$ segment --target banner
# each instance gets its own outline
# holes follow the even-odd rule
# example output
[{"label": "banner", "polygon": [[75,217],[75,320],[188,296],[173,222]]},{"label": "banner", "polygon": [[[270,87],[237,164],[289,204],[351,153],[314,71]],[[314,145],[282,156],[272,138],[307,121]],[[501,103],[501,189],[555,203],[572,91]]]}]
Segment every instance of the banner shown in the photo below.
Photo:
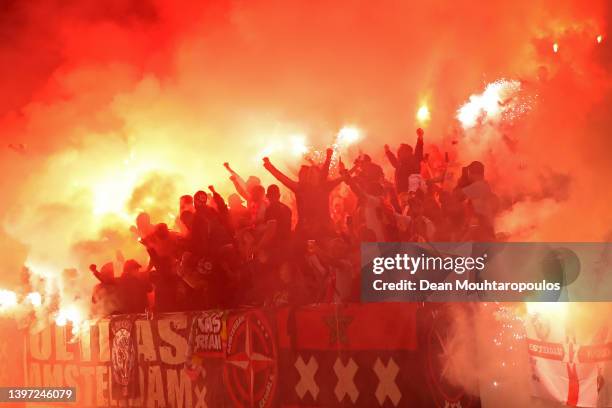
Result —
[{"label": "banner", "polygon": [[382,406],[421,406],[430,400],[417,352],[416,306],[412,304],[393,304],[345,305],[325,304],[297,309],[285,309],[279,316],[281,356],[281,369],[285,374],[281,386],[281,398],[283,403],[293,406],[324,407],[346,405],[367,407]]},{"label": "banner", "polygon": [[387,406],[444,406],[444,401],[427,385],[426,372],[438,367],[427,367],[420,341],[416,305],[405,304],[337,305],[331,304],[291,308],[193,312],[158,315],[151,319],[140,316],[118,316],[110,320],[103,320],[83,330],[74,339],[70,327],[49,326],[37,333],[29,334],[26,343],[27,386],[72,386],[77,388],[77,404],[53,405],[87,408],[124,406],[139,407],[284,407],[295,406],[324,407],[346,405],[366,407]]},{"label": "banner", "polygon": [[135,321],[137,317],[131,316],[118,316],[110,320],[110,341],[112,393],[119,398],[124,399],[128,399],[138,397],[140,392],[138,379]]},{"label": "banner", "polygon": [[[25,351],[24,347],[25,341],[24,335],[27,331],[19,327],[16,320],[9,318],[0,318],[0,387],[19,387],[24,386],[24,367]],[[20,408],[25,406],[25,403],[11,403],[11,408]]]},{"label": "banner", "polygon": [[527,346],[532,373],[531,378],[531,388],[533,396],[560,402],[568,406],[591,407],[603,407],[612,406],[612,388],[609,383],[612,379],[612,338],[607,328],[603,328],[592,340],[592,344],[580,344],[572,328],[561,324],[552,324],[558,316],[551,316],[544,313],[534,313],[528,316],[526,327],[527,339]]}]

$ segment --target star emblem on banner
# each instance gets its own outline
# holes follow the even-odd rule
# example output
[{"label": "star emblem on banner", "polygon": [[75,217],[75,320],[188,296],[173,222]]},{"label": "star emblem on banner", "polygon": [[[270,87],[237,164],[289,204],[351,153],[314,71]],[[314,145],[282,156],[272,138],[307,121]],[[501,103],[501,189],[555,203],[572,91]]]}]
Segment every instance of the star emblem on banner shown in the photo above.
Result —
[{"label": "star emblem on banner", "polygon": [[329,343],[331,345],[341,344],[344,345],[348,345],[348,340],[347,331],[348,327],[353,320],[352,316],[335,315],[325,316],[324,319],[325,324],[328,326],[330,332]]},{"label": "star emblem on banner", "polygon": [[[231,349],[227,349],[225,374],[231,386],[231,395],[238,405],[242,401],[248,401],[256,405],[264,401],[270,401],[269,391],[275,386],[276,368],[275,351],[270,334],[270,330],[256,314],[246,314],[240,319],[236,319],[235,328],[228,344],[232,344]],[[266,384],[271,387],[266,389]]]}]

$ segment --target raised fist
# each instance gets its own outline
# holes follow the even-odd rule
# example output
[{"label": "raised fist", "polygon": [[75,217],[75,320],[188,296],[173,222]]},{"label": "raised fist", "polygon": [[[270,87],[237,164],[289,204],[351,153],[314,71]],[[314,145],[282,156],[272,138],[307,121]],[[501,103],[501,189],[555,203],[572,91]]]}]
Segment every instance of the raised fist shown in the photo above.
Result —
[{"label": "raised fist", "polygon": [[263,160],[264,164],[268,164],[270,163],[270,159],[267,157],[263,157]]},{"label": "raised fist", "polygon": [[422,128],[418,128],[416,131],[416,132],[419,137],[423,137],[424,133],[423,129]]}]

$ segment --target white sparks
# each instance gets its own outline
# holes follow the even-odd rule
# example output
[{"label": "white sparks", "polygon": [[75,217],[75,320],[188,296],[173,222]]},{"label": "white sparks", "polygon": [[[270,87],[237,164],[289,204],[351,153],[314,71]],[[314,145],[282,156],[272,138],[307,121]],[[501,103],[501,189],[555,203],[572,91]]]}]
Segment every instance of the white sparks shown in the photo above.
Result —
[{"label": "white sparks", "polygon": [[468,129],[474,127],[479,124],[491,121],[496,122],[502,119],[502,114],[515,111],[523,112],[528,110],[529,106],[522,106],[516,103],[513,99],[521,89],[520,81],[501,79],[487,85],[484,91],[480,94],[471,95],[468,102],[461,106],[457,112],[457,119],[461,122],[463,129]]}]

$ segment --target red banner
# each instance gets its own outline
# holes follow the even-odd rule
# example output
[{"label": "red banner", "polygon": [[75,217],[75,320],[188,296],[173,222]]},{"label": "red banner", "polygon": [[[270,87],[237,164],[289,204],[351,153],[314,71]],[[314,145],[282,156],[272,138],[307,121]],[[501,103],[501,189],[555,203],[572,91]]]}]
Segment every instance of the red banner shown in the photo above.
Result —
[{"label": "red banner", "polygon": [[214,311],[160,315],[153,318],[121,316],[99,322],[83,331],[74,340],[70,327],[51,326],[27,337],[26,357],[27,386],[72,386],[77,388],[77,406],[81,408],[122,406],[149,407],[310,406],[328,407],[348,404],[358,406],[444,406],[444,399],[426,383],[427,362],[422,353],[431,347],[419,344],[416,306],[411,304],[329,305],[262,310]]}]

